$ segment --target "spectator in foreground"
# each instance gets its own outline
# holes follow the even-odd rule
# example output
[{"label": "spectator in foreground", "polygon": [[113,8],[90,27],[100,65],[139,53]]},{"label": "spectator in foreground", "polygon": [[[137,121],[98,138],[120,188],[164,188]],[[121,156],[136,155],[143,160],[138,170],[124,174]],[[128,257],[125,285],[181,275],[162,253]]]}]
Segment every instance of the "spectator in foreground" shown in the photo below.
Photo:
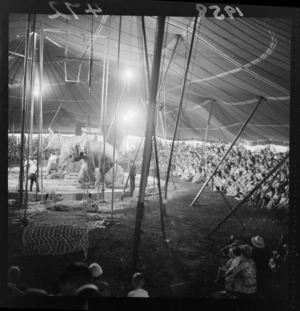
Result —
[{"label": "spectator in foreground", "polygon": [[110,295],[110,287],[108,283],[103,280],[103,271],[100,265],[96,263],[92,263],[89,267],[89,269],[91,272],[93,278],[94,284],[98,287],[100,294],[101,297],[109,297]]},{"label": "spectator in foreground", "polygon": [[235,246],[229,250],[229,254],[230,258],[226,263],[226,264],[218,269],[218,272],[216,280],[213,282],[216,283],[219,281],[220,277],[226,277],[228,274],[229,273],[239,265],[240,260],[241,250],[239,247]]},{"label": "spectator in foreground", "polygon": [[269,265],[270,254],[265,245],[263,238],[257,235],[251,238],[252,248],[252,257],[255,263],[257,272],[257,284],[258,290],[260,293],[265,290],[268,284],[268,282],[272,274]]},{"label": "spectator in foreground", "polygon": [[91,284],[93,283],[92,275],[91,272],[86,264],[78,262],[75,263],[70,265],[66,267],[59,277],[58,282],[58,287],[60,295],[65,296],[75,296],[77,290],[84,285]]},{"label": "spectator in foreground", "polygon": [[25,293],[18,288],[18,287],[20,280],[21,272],[19,267],[17,266],[11,266],[8,271],[8,281],[7,285],[9,298],[10,298],[13,296],[19,296],[24,294]]},{"label": "spectator in foreground", "polygon": [[139,297],[148,298],[149,296],[148,292],[147,291],[143,289],[144,283],[144,276],[140,273],[135,273],[132,278],[132,284],[135,289],[132,291],[128,293],[128,297]]},{"label": "spectator in foreground", "polygon": [[220,291],[216,293],[211,296],[213,298],[225,298],[234,299],[238,298],[243,299],[247,299],[253,297],[257,290],[256,279],[256,269],[254,261],[251,258],[252,248],[248,245],[245,244],[240,246],[241,252],[240,261],[237,267],[231,270],[227,275],[225,281],[225,290]]}]

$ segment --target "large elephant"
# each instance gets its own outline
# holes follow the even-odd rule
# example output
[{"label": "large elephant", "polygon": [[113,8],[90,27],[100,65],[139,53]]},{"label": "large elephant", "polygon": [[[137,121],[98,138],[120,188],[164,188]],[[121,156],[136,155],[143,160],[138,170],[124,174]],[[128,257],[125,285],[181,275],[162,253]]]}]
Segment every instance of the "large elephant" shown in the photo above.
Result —
[{"label": "large elephant", "polygon": [[[109,174],[109,172],[113,166],[113,146],[105,142],[105,155],[104,157],[103,145],[103,141],[94,140],[88,141],[86,136],[82,136],[82,139],[80,143],[72,148],[73,154],[72,161],[78,161],[84,159],[86,163],[82,167],[80,172],[78,176],[78,182],[82,184],[87,181],[91,183],[101,183],[104,177],[108,187],[111,183]],[[124,177],[124,172],[120,166],[115,173],[117,172],[115,182],[117,184],[123,183]],[[117,161],[119,152],[115,151],[115,161]]]},{"label": "large elephant", "polygon": [[42,150],[46,153],[54,152],[55,153],[59,153],[58,172],[50,175],[49,178],[63,178],[67,172],[74,172],[78,173],[80,169],[81,163],[73,163],[69,160],[72,156],[72,151],[75,146],[80,144],[82,140],[82,136],[76,136],[70,137],[64,136],[60,134],[54,134],[52,131],[48,137],[48,142],[47,146]]}]

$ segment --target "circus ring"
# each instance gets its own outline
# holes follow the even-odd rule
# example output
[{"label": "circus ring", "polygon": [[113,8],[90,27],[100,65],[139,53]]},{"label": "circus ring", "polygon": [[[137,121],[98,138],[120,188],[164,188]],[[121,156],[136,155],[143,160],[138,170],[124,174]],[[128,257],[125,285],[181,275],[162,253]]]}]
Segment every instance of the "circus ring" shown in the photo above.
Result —
[{"label": "circus ring", "polygon": [[[100,204],[97,210],[92,208],[81,196],[83,191],[68,190],[66,183],[64,190],[57,180],[48,180],[53,184],[53,188],[64,196],[63,200],[50,204],[42,204],[34,199],[34,192],[28,204],[27,213],[28,225],[24,226],[21,221],[25,211],[9,205],[8,234],[8,245],[9,265],[19,265],[22,270],[22,282],[52,292],[55,280],[68,263],[79,261],[89,264],[96,261],[102,265],[106,281],[111,284],[113,297],[125,297],[131,289],[131,265],[133,245],[132,241],[135,222],[138,188],[132,197],[126,197],[121,201],[117,194],[114,198],[113,213],[111,203],[111,192],[104,193],[107,203]],[[208,241],[204,239],[206,235],[237,201],[229,197],[225,198],[219,193],[206,189],[200,201],[194,207],[188,207],[201,185],[185,182],[175,177],[174,183],[169,185],[167,216],[164,221],[170,248],[170,253],[163,241],[160,224],[159,195],[147,196],[145,202],[145,212],[142,229],[140,256],[140,269],[144,274],[147,281],[146,287],[152,297],[204,297],[219,289],[213,282],[221,262],[219,248],[227,244],[231,234],[249,243],[251,236],[258,234],[264,237],[266,243],[271,249],[276,247],[280,236],[287,228],[278,225],[270,213],[260,210],[255,213],[255,207],[245,205],[221,226]],[[287,299],[287,284],[275,284],[270,290],[270,299]],[[13,194],[12,177],[9,182],[9,199]],[[78,196],[78,200],[74,199],[75,192]],[[246,225],[243,231],[242,224]],[[45,182],[44,187],[48,187]]]}]

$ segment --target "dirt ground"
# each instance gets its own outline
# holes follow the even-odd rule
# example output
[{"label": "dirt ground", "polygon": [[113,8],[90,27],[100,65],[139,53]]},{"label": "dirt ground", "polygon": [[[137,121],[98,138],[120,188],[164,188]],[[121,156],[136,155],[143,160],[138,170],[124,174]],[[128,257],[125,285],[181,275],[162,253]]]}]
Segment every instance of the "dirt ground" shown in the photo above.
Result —
[{"label": "dirt ground", "polygon": [[[174,178],[175,187],[170,181],[165,226],[169,244],[164,243],[161,230],[159,200],[157,195],[146,197],[139,256],[139,270],[144,274],[146,282],[144,287],[149,293],[151,297],[205,297],[220,289],[220,285],[212,284],[221,263],[219,248],[227,245],[231,235],[238,237],[246,242],[250,242],[250,238],[255,235],[261,235],[270,249],[276,248],[280,236],[288,230],[276,223],[271,213],[261,210],[255,213],[255,208],[251,206],[243,206],[218,229],[208,240],[204,238],[231,209],[219,193],[206,189],[194,207],[188,207],[200,188],[199,184],[186,183]],[[89,246],[86,260],[82,251],[61,255],[38,255],[24,256],[21,252],[23,226],[15,221],[20,215],[21,219],[24,211],[10,208],[8,226],[9,265],[19,265],[22,271],[22,282],[28,284],[32,287],[42,288],[51,293],[53,292],[55,279],[68,264],[75,261],[82,261],[88,264],[98,261],[104,272],[104,278],[110,284],[113,297],[126,297],[128,292],[132,290],[131,281],[132,252],[137,202],[137,190],[133,198],[127,197],[122,202],[119,198],[114,201],[114,209],[112,213],[110,202],[100,205],[98,212],[100,218],[108,220],[113,216],[116,223],[89,231]],[[62,209],[51,209],[51,213],[56,217],[72,217],[76,209],[76,215],[84,218],[89,211],[82,202],[60,201],[66,207]],[[49,212],[49,207],[30,208],[27,215],[29,222]],[[284,300],[287,296],[287,289],[286,284],[276,285],[270,295]],[[227,196],[227,201],[233,207],[239,202]],[[51,180],[54,188],[58,186],[57,180]],[[245,227],[241,233],[243,223]]]}]

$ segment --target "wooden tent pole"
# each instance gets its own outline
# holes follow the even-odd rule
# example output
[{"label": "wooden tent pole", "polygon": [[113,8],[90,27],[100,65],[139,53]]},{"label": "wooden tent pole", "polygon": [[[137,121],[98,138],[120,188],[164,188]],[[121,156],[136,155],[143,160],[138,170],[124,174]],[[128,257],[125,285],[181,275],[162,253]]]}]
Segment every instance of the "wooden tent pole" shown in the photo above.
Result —
[{"label": "wooden tent pole", "polygon": [[150,73],[150,69],[148,57],[148,50],[147,45],[146,34],[145,23],[144,16],[141,17],[142,27],[143,39],[144,45],[145,59],[147,75],[148,79],[148,82],[149,92],[151,87],[150,85],[151,81]]},{"label": "wooden tent pole", "polygon": [[40,33],[40,40],[39,51],[40,55],[39,59],[40,67],[40,114],[39,118],[40,128],[39,133],[40,131],[40,181],[41,179],[40,186],[41,198],[41,202],[43,202],[43,72],[44,52],[44,31],[43,33],[44,21],[41,26]]},{"label": "wooden tent pole", "polygon": [[141,232],[141,228],[144,211],[144,205],[145,191],[146,189],[152,150],[152,139],[154,126],[156,105],[156,101],[160,68],[162,48],[163,44],[164,31],[165,25],[165,16],[159,16],[158,18],[153,61],[152,67],[151,84],[151,88],[149,94],[149,98],[147,120],[145,140],[145,146],[143,152],[143,158],[138,202],[137,207],[135,227],[134,233],[133,250],[133,258],[132,265],[133,271],[136,271],[138,259],[139,246],[140,242]]},{"label": "wooden tent pole", "polygon": [[205,149],[207,139],[209,124],[210,126],[210,122],[212,111],[214,101],[212,99],[211,101],[211,107],[208,120],[206,128],[205,136],[202,148],[202,153],[201,162],[200,166],[202,166],[203,162],[203,160]]},{"label": "wooden tent pole", "polygon": [[[105,40],[105,51],[104,55],[105,55],[103,63],[102,74],[102,79],[101,98],[101,106],[99,128],[100,135],[102,131],[103,141],[105,145],[104,139],[103,132],[103,125],[104,119],[103,115],[104,103],[104,95],[105,85],[106,67],[106,53],[107,45]],[[100,182],[100,178],[99,178],[97,187],[97,204],[99,204],[99,192]],[[100,170],[101,156],[101,152],[100,152],[99,151],[98,165],[99,167],[98,177],[101,177],[100,176]],[[101,139],[100,141],[100,145],[101,145]],[[101,132],[101,128],[102,126],[102,130]],[[101,147],[100,148],[100,150],[101,151]]]},{"label": "wooden tent pole", "polygon": [[31,95],[30,114],[30,130],[29,149],[29,153],[30,157],[33,157],[33,126],[34,120],[33,122],[34,116],[34,112],[35,94],[35,88],[36,82],[35,84],[36,76],[35,72],[36,64],[36,40],[37,34],[35,31],[35,19],[34,17],[33,26],[33,45],[32,56],[32,60],[31,65],[32,63],[31,72]]},{"label": "wooden tent pole", "polygon": [[256,185],[244,198],[244,199],[237,204],[213,229],[205,238],[206,239],[207,239],[224,223],[233,213],[237,211],[237,209],[243,205],[251,196],[251,195],[255,193],[256,190],[260,188],[267,179],[285,162],[289,155],[288,153],[280,162],[280,163],[273,168],[263,179],[263,180]]},{"label": "wooden tent pole", "polygon": [[[158,118],[157,109],[155,111],[156,116],[154,116],[154,120],[153,137],[154,151],[156,167],[156,173],[158,181],[158,185],[157,183],[158,188],[160,204],[161,222],[162,231],[163,235],[163,238],[166,239],[166,235],[164,226],[164,222],[163,217],[165,214],[165,212],[163,208],[163,204],[161,187],[160,178],[159,166],[158,157],[157,147],[156,134],[156,129],[155,129],[158,122],[157,121]],[[145,25],[144,18],[142,15],[142,21],[143,39],[145,50],[145,59],[147,71],[148,75],[147,74],[148,79],[149,91],[150,89],[151,82],[150,80],[149,61],[147,49],[147,43]],[[156,96],[156,97],[158,101],[158,92]],[[169,64],[170,66],[170,61]],[[158,82],[159,84],[159,79]]]},{"label": "wooden tent pole", "polygon": [[119,76],[119,71],[120,55],[121,37],[122,17],[123,16],[120,16],[119,27],[118,50],[117,67],[117,80],[115,101],[114,110],[114,124],[113,143],[113,158],[112,177],[112,192],[111,211],[111,221],[113,221],[113,217],[114,199],[114,195],[115,177],[115,169],[116,165],[115,160],[116,138],[116,133],[117,127],[116,129],[117,117],[117,96],[118,92]]},{"label": "wooden tent pole", "polygon": [[193,46],[195,35],[198,17],[196,16],[194,20],[194,24],[191,42],[190,49],[188,57],[187,64],[183,81],[182,83],[181,94],[180,98],[178,111],[176,120],[172,143],[171,146],[170,155],[167,172],[166,174],[165,187],[164,211],[166,212],[166,207],[167,195],[168,185],[172,160],[173,151],[176,137],[177,133],[178,126],[183,100],[183,98],[185,90],[185,86],[188,72],[191,58],[192,54]]},{"label": "wooden tent pole", "polygon": [[[27,113],[27,120],[29,116],[29,119],[30,123],[29,124],[27,123],[28,140],[27,153],[26,177],[25,186],[25,190],[24,211],[24,217],[23,221],[26,226],[28,222],[28,221],[26,217],[28,200],[28,174],[30,163],[29,165],[30,151],[31,153],[30,146],[32,133],[31,130],[31,120],[33,123],[33,116],[30,108],[30,114]],[[29,93],[30,93],[31,98],[30,104],[31,102],[31,108],[34,103],[34,99],[33,100],[31,99],[35,97],[34,96],[33,91],[33,80],[34,74],[33,70],[34,64],[35,58],[34,60],[35,54],[35,32],[36,14],[34,14],[33,17],[32,31],[33,35],[33,45],[31,51],[31,69],[30,80],[31,80]]]},{"label": "wooden tent pole", "polygon": [[169,69],[176,51],[179,41],[182,38],[181,35],[176,34],[178,35],[176,35],[177,39],[176,37],[176,42],[170,59],[165,73],[160,85],[157,96],[159,96],[161,89],[164,83]]},{"label": "wooden tent pole", "polygon": [[213,176],[219,168],[222,163],[228,154],[231,150],[233,146],[238,139],[245,128],[254,114],[257,110],[260,105],[264,99],[265,98],[261,97],[260,98],[257,104],[242,127],[237,134],[235,138],[228,149],[225,154],[220,161],[210,176],[204,183],[202,187],[190,205],[190,207],[192,207],[200,196],[204,190],[206,186],[212,178]]},{"label": "wooden tent pole", "polygon": [[164,216],[166,216],[164,209],[162,195],[160,179],[159,162],[158,154],[156,136],[155,129],[154,127],[153,139],[154,149],[156,172],[157,181],[159,197],[160,207],[160,214],[161,226],[163,238],[166,242],[167,238],[165,228],[164,220]]},{"label": "wooden tent pole", "polygon": [[128,184],[128,182],[131,176],[132,169],[136,162],[136,158],[137,159],[140,148],[144,139],[144,138],[143,136],[140,142],[136,153],[133,161],[133,164],[130,169],[126,182],[124,186],[123,191],[121,196],[121,200],[122,200],[125,194],[126,188]]},{"label": "wooden tent pole", "polygon": [[27,77],[28,61],[29,47],[29,43],[30,23],[31,15],[29,12],[28,17],[28,21],[26,38],[25,45],[24,70],[23,82],[22,99],[22,108],[21,121],[21,125],[20,158],[20,163],[19,184],[19,203],[21,207],[23,203],[23,190],[24,168],[24,134],[26,118],[26,107],[27,85]]}]

